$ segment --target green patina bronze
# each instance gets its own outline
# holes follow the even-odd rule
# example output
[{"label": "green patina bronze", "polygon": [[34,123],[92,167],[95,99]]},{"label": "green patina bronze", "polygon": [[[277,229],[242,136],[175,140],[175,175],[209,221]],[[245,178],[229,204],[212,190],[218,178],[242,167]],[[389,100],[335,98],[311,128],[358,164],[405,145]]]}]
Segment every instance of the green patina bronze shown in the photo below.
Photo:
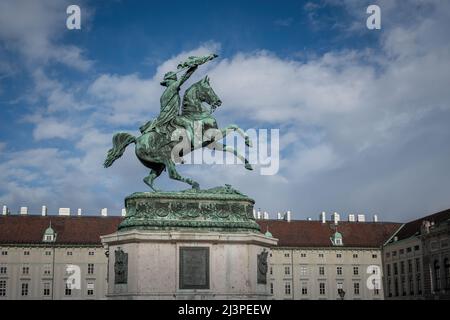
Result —
[{"label": "green patina bronze", "polygon": [[125,199],[125,203],[127,215],[123,222],[119,226],[119,230],[123,231],[129,229],[151,229],[158,230],[203,229],[217,231],[250,231],[259,232],[259,226],[255,221],[253,214],[254,201],[226,184],[226,187],[218,187],[207,190],[195,191],[188,190],[180,192],[141,192],[132,194]]},{"label": "green patina bronze", "polygon": [[[207,147],[216,150],[232,153],[243,162],[246,169],[253,170],[248,160],[233,148],[218,141],[234,130],[243,137],[247,146],[251,147],[252,143],[249,137],[237,125],[230,125],[220,130],[212,114],[222,103],[210,85],[210,81],[207,76],[195,83],[184,92],[180,113],[180,101],[179,91],[184,82],[197,70],[198,66],[215,59],[218,55],[212,54],[204,57],[191,57],[178,65],[178,71],[166,73],[161,84],[166,88],[160,99],[161,106],[159,116],[140,127],[141,134],[138,138],[123,132],[113,135],[113,148],[108,151],[104,166],[109,167],[122,155],[129,144],[135,143],[135,153],[142,164],[150,169],[149,175],[143,181],[155,192],[145,192],[135,193],[125,198],[126,217],[119,227],[120,231],[132,229],[163,230],[198,229],[221,231],[246,231],[259,232],[259,226],[255,221],[253,214],[254,201],[228,185],[207,190],[201,190],[197,182],[189,178],[182,177],[175,168],[176,163],[182,163],[182,157],[196,149]],[[170,178],[187,183],[193,187],[189,190],[178,192],[161,192],[154,187],[154,181],[166,168]],[[180,145],[179,139],[174,139],[174,133],[184,132],[183,148],[179,150],[175,148]],[[215,128],[219,135],[204,134]],[[184,71],[186,72],[178,79],[177,74]],[[206,107],[204,103],[211,107]]]},{"label": "green patina bronze", "polygon": [[[217,141],[234,131],[243,137],[247,146],[251,147],[252,143],[248,135],[236,125],[230,125],[222,129],[218,128],[217,121],[212,115],[216,108],[220,106],[222,102],[211,87],[207,76],[187,89],[184,95],[180,114],[180,100],[179,91],[187,79],[197,70],[198,66],[214,59],[218,56],[213,54],[203,57],[191,57],[186,61],[178,65],[179,71],[166,73],[161,85],[166,87],[160,99],[161,107],[159,116],[140,127],[141,136],[135,137],[127,133],[118,133],[113,136],[113,148],[108,151],[107,158],[104,163],[105,168],[111,166],[124,152],[127,146],[132,143],[136,144],[135,151],[136,155],[143,165],[151,169],[149,175],[143,180],[153,191],[158,191],[154,186],[154,181],[166,168],[170,178],[187,183],[195,189],[199,189],[199,184],[192,179],[183,177],[175,169],[176,161],[182,163],[182,157],[196,149],[207,147],[216,150],[232,153],[244,163],[246,169],[252,170],[252,167],[246,158],[239,153],[233,148]],[[184,132],[186,136],[187,147],[174,153],[175,147],[180,144],[178,139],[174,139],[173,133]],[[216,129],[220,136],[212,136],[203,134],[212,129]],[[176,74],[186,69],[188,70],[178,79]],[[204,103],[208,104],[210,108],[205,107]],[[196,130],[199,126],[201,130]]]}]

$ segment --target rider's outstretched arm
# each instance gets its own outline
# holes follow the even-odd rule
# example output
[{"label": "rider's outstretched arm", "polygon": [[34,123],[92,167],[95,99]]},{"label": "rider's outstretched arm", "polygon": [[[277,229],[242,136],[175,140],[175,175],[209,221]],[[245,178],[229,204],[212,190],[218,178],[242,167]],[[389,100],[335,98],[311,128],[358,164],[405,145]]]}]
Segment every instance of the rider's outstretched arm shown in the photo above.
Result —
[{"label": "rider's outstretched arm", "polygon": [[185,81],[187,81],[193,73],[197,70],[198,66],[192,66],[194,67],[190,67],[186,72],[180,79],[179,82],[179,86],[183,85]]}]

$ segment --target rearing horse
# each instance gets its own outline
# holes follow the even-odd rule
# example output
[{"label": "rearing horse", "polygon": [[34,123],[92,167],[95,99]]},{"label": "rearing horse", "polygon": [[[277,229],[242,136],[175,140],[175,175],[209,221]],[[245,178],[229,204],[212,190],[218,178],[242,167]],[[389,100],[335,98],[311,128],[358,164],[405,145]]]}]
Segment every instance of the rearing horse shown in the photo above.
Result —
[{"label": "rearing horse", "polygon": [[[104,163],[104,167],[110,167],[116,160],[122,156],[127,146],[132,143],[136,143],[135,150],[136,155],[143,165],[151,170],[148,176],[143,179],[146,184],[154,191],[158,191],[153,185],[155,179],[167,168],[169,176],[172,179],[187,183],[195,189],[199,189],[199,183],[189,178],[182,177],[176,170],[176,165],[173,158],[173,151],[175,146],[179,145],[179,141],[172,138],[176,130],[186,130],[189,146],[178,152],[174,157],[180,158],[196,149],[207,147],[216,150],[232,153],[244,163],[246,169],[252,170],[252,167],[246,158],[240,154],[237,150],[218,141],[231,132],[236,132],[245,139],[245,144],[251,148],[252,143],[248,135],[240,128],[236,125],[230,125],[222,129],[218,128],[216,119],[212,116],[212,112],[221,105],[221,101],[210,85],[208,76],[207,76],[186,90],[183,99],[181,116],[177,116],[173,122],[175,129],[172,131],[170,136],[152,131],[145,133],[138,137],[122,132],[118,133],[113,136],[113,148],[108,151],[107,158]],[[206,135],[204,134],[214,128],[219,131],[220,135]],[[195,124],[199,124],[201,133],[202,134],[198,134]],[[210,111],[201,104],[206,102],[210,107]],[[194,143],[199,139],[200,143]]]}]

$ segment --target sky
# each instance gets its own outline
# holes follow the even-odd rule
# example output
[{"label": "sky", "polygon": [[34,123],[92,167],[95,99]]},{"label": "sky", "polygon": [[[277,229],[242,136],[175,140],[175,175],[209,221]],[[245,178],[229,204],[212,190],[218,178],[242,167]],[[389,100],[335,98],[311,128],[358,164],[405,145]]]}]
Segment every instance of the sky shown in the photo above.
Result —
[{"label": "sky", "polygon": [[[234,122],[244,129],[280,129],[280,167],[277,175],[263,176],[258,170],[248,171],[241,165],[182,165],[177,168],[182,175],[195,178],[203,189],[228,184],[255,199],[257,209],[269,212],[273,219],[278,212],[290,210],[295,219],[317,218],[323,210],[329,215],[336,211],[345,219],[350,213],[377,214],[380,220],[403,222],[450,207],[450,40],[450,2],[445,0],[408,0],[234,1],[106,1],[0,0],[0,203],[8,206],[14,214],[24,205],[33,213],[39,213],[42,205],[47,205],[50,213],[56,213],[59,207],[82,208],[86,214],[98,215],[102,207],[119,215],[125,195],[149,189],[142,181],[149,171],[138,162],[132,146],[108,170],[102,167],[113,134],[121,130],[137,136],[139,126],[158,115],[163,88],[159,84],[164,74],[188,56],[216,52],[220,58],[201,67],[186,86],[207,75],[223,104],[214,114],[221,128]],[[67,30],[66,7],[75,3],[81,8],[81,30]],[[366,7],[376,3],[381,9],[381,30],[368,30]],[[159,189],[180,190],[187,188],[182,183],[171,181],[165,172],[156,182]]]}]

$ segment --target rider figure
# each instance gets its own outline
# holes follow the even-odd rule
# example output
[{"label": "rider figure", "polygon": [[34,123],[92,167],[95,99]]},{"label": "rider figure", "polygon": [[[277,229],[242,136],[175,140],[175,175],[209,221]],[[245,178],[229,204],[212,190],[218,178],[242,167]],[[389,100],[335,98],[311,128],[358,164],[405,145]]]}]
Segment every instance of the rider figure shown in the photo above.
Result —
[{"label": "rider figure", "polygon": [[144,134],[153,130],[158,133],[167,134],[171,132],[175,129],[175,124],[182,125],[175,122],[178,115],[181,101],[179,93],[181,87],[196,70],[198,66],[217,57],[218,56],[214,54],[202,57],[189,57],[187,61],[178,65],[178,68],[188,68],[185,74],[178,80],[176,73],[171,71],[165,74],[163,81],[160,84],[166,88],[160,99],[161,108],[159,116],[152,121],[148,122],[140,128],[141,133]]}]

